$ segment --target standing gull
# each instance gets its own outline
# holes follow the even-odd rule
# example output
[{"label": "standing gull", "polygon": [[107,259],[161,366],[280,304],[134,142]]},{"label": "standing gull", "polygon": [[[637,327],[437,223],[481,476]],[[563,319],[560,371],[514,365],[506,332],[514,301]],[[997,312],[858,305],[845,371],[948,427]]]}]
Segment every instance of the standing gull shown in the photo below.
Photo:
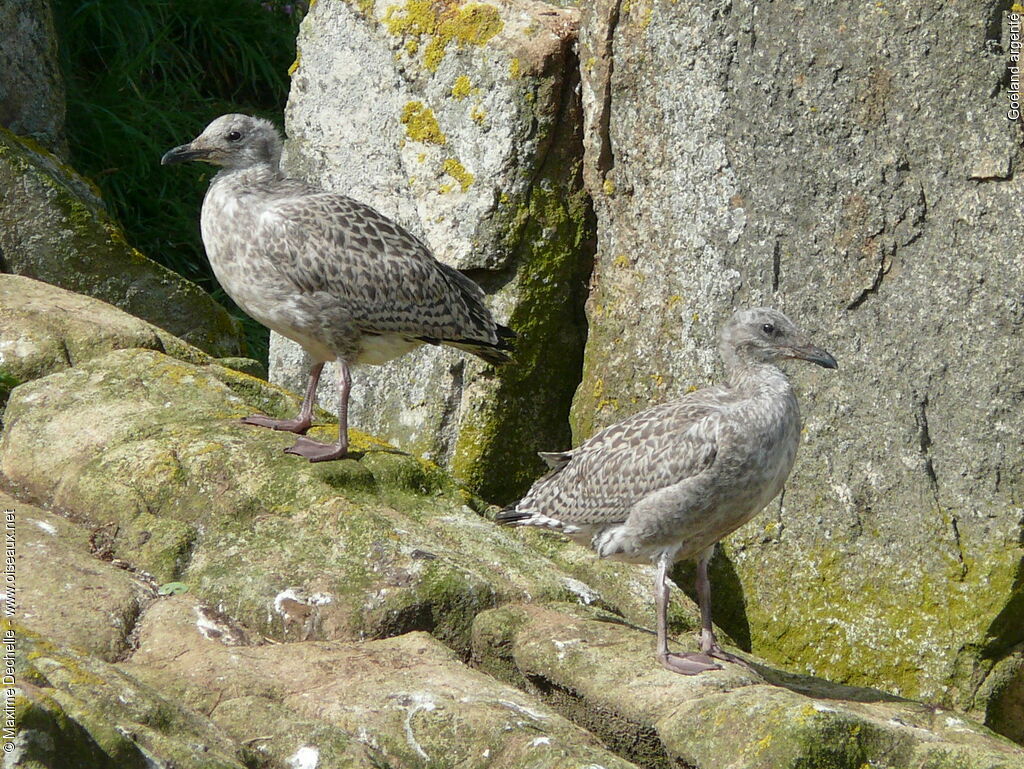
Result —
[{"label": "standing gull", "polygon": [[[799,407],[789,381],[777,365],[783,359],[800,358],[834,370],[838,364],[828,352],[811,344],[785,315],[769,308],[737,311],[722,329],[720,347],[728,383],[694,391],[674,401],[649,408],[602,430],[571,451],[541,454],[552,470],[536,482],[524,498],[496,516],[499,523],[549,528],[590,546],[603,558],[656,564],[657,658],[668,670],[689,675],[721,667],[711,657],[733,662],[743,661],[721,649],[712,630],[708,565],[715,543],[752,518],[779,493],[792,468],[800,434]],[[668,571],[675,561],[699,555],[696,584],[701,620],[700,653],[668,653],[667,637]]]},{"label": "standing gull", "polygon": [[213,271],[222,287],[241,309],[262,324],[301,345],[314,359],[299,416],[284,421],[256,414],[242,419],[246,423],[304,435],[311,425],[316,391],[324,362],[336,360],[340,363],[338,412],[339,439],[328,445],[301,436],[287,451],[315,462],[345,458],[348,449],[347,418],[351,364],[383,364],[425,343],[455,346],[495,365],[508,362],[513,332],[496,322],[483,303],[484,291],[462,273],[437,261],[422,241],[366,204],[284,176],[279,168],[282,140],[276,128],[267,120],[231,113],[215,119],[194,141],[168,151],[160,162],[165,165],[198,159],[221,167],[204,197],[201,216],[202,237]]}]

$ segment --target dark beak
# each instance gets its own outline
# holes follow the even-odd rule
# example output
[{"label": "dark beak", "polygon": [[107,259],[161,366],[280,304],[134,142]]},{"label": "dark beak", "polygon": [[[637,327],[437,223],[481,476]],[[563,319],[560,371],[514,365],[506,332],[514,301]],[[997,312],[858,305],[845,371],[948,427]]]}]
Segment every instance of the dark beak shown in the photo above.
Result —
[{"label": "dark beak", "polygon": [[161,157],[161,165],[168,165],[180,163],[192,160],[201,159],[205,158],[209,154],[204,150],[194,149],[191,143],[172,148]]},{"label": "dark beak", "polygon": [[791,357],[802,359],[811,362],[828,369],[838,369],[838,363],[832,355],[820,347],[808,344],[802,346],[790,348],[791,353]]}]

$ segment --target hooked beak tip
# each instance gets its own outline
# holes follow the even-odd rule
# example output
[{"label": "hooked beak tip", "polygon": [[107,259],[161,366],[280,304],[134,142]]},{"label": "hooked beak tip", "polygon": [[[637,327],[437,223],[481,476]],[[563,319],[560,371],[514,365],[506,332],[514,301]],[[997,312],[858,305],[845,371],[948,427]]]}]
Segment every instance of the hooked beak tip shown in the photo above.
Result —
[{"label": "hooked beak tip", "polygon": [[824,349],[811,345],[804,347],[792,348],[793,357],[799,358],[815,364],[827,369],[838,369],[838,363],[834,357]]},{"label": "hooked beak tip", "polygon": [[204,153],[202,151],[193,149],[192,144],[185,144],[171,149],[162,156],[160,161],[161,165],[169,165],[176,164],[203,157]]},{"label": "hooked beak tip", "polygon": [[823,349],[816,349],[809,355],[805,357],[805,359],[824,368],[833,370],[838,369],[838,363],[832,355]]}]

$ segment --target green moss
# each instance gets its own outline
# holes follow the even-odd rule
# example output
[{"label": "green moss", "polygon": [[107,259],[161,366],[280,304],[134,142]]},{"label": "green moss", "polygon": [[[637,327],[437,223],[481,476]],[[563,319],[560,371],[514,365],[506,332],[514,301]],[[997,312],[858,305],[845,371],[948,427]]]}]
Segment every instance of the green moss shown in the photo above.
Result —
[{"label": "green moss", "polygon": [[238,355],[240,348],[238,329],[225,311],[195,285],[148,259],[127,243],[122,230],[108,215],[93,186],[67,166],[45,151],[37,153],[30,144],[0,127],[0,185],[16,185],[25,190],[25,196],[46,199],[38,214],[51,230],[32,236],[31,228],[40,226],[35,219],[27,224],[25,243],[45,239],[48,248],[9,249],[4,255],[8,270],[106,301],[135,316],[144,319],[215,355]]},{"label": "green moss", "polygon": [[19,379],[9,372],[0,369],[0,406],[6,403],[12,389],[21,383]]},{"label": "green moss", "polygon": [[504,503],[521,494],[544,469],[535,452],[568,447],[571,437],[565,422],[552,416],[567,413],[579,376],[586,333],[582,310],[592,258],[593,222],[589,199],[582,188],[580,166],[582,151],[570,119],[543,115],[537,119],[542,131],[561,131],[550,137],[551,147],[541,167],[537,169],[526,200],[509,195],[497,218],[505,246],[516,255],[518,270],[515,280],[516,308],[507,323],[517,334],[514,365],[495,369],[494,395],[462,416],[462,425],[451,462],[452,472],[472,490],[491,502]]},{"label": "green moss", "polygon": [[455,158],[446,158],[443,164],[443,171],[456,180],[460,185],[462,192],[466,192],[473,183],[474,179],[474,175],[466,170],[459,160]]},{"label": "green moss", "polygon": [[[906,566],[891,568],[882,580],[868,565],[871,559],[856,559],[825,543],[801,552],[800,560],[815,577],[813,582],[802,581],[800,605],[791,603],[792,585],[788,563],[793,554],[780,554],[786,563],[734,561],[747,596],[721,594],[721,601],[743,600],[753,652],[781,665],[852,685],[881,687],[903,696],[937,703],[965,711],[973,707],[975,695],[1000,652],[1022,640],[1020,622],[1003,622],[1001,610],[1019,611],[1021,598],[1019,553],[1013,548],[1000,549],[998,544],[979,541],[965,551],[965,573],[956,562],[946,573],[929,573],[908,561]],[[891,549],[891,544],[864,539],[858,547]],[[881,645],[888,653],[877,654]]]},{"label": "green moss", "polygon": [[502,30],[503,22],[497,9],[493,6],[482,3],[435,4],[425,0],[406,0],[403,6],[389,6],[382,22],[392,35],[410,37],[417,43],[413,52],[419,48],[423,38],[428,38],[423,53],[423,65],[431,72],[436,71],[445,57],[449,46],[454,43],[459,49],[484,45]]},{"label": "green moss", "polygon": [[432,111],[420,101],[413,101],[405,104],[400,119],[401,123],[406,126],[406,132],[409,138],[415,141],[440,145],[446,144],[447,140],[438,123]]}]

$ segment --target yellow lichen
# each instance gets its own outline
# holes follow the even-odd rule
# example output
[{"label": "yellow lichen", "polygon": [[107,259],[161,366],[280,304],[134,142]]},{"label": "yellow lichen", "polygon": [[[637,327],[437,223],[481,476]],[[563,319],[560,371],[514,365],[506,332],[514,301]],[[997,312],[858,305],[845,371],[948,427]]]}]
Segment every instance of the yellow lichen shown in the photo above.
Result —
[{"label": "yellow lichen", "polygon": [[443,164],[443,171],[456,180],[460,185],[462,192],[466,192],[472,184],[475,178],[473,174],[467,171],[460,161],[455,158],[446,158]]},{"label": "yellow lichen", "polygon": [[469,96],[472,88],[472,84],[468,76],[462,75],[457,78],[452,86],[451,93],[454,98],[458,100],[462,100]]},{"label": "yellow lichen", "polygon": [[[497,9],[484,3],[450,4],[434,4],[426,0],[406,0],[404,6],[389,6],[382,21],[391,34],[410,37],[416,43],[413,52],[418,51],[422,36],[431,38],[423,51],[423,64],[430,71],[436,71],[446,54],[448,45],[453,42],[460,48],[483,45],[502,30],[503,22]],[[410,50],[408,41],[405,49]]]},{"label": "yellow lichen", "polygon": [[409,138],[415,141],[440,145],[445,145],[447,140],[432,111],[420,101],[411,101],[404,106],[400,120],[402,124],[406,126],[406,132]]},{"label": "yellow lichen", "polygon": [[394,6],[389,6],[382,21],[390,33],[394,35],[409,35],[417,38],[421,36],[434,33],[436,29],[436,18],[430,1],[426,0],[407,0],[404,7]]},{"label": "yellow lichen", "polygon": [[603,183],[602,188],[605,194],[610,197],[615,194],[616,187],[614,182],[611,178],[606,178]]},{"label": "yellow lichen", "polygon": [[521,68],[519,59],[514,57],[511,60],[509,64],[509,73],[512,78],[518,78],[522,75]]},{"label": "yellow lichen", "polygon": [[296,58],[290,66],[287,72],[289,77],[292,77],[301,65],[301,53],[297,53]]},{"label": "yellow lichen", "polygon": [[487,113],[479,105],[474,107],[470,114],[472,120],[479,125],[482,125]]}]

